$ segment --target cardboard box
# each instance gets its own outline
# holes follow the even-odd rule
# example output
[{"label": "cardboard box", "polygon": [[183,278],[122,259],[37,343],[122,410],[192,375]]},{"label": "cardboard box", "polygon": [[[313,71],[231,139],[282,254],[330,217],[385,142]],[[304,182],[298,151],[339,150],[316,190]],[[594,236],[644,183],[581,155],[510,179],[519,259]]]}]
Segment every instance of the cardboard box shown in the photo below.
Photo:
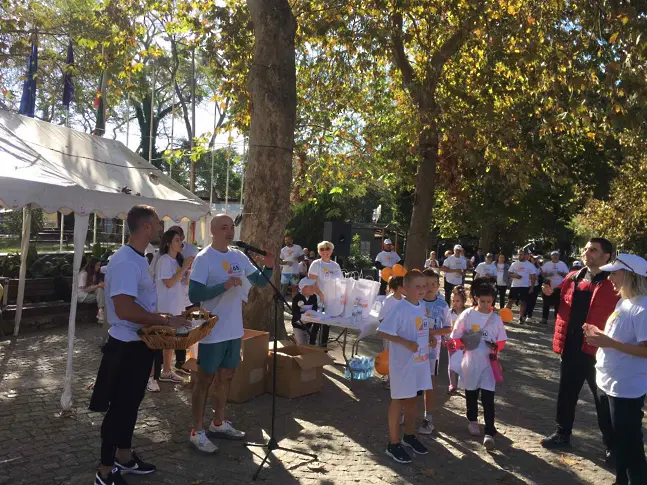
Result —
[{"label": "cardboard box", "polygon": [[[293,398],[315,393],[321,390],[323,382],[323,366],[328,365],[334,362],[322,348],[306,345],[297,345],[290,342],[282,342],[277,351],[277,379],[276,394],[282,397]],[[270,349],[268,357],[267,390],[272,393],[273,373],[273,358],[272,343],[270,343]]]},{"label": "cardboard box", "polygon": [[[241,344],[242,359],[237,369],[231,384],[228,399],[229,402],[242,403],[265,392],[265,386],[267,370],[267,351],[269,340],[269,333],[260,331],[245,329]],[[191,371],[191,383],[193,383],[195,378],[194,372],[197,371],[197,361],[194,359],[189,359],[182,368]],[[210,388],[210,395],[213,395],[215,387]]]}]

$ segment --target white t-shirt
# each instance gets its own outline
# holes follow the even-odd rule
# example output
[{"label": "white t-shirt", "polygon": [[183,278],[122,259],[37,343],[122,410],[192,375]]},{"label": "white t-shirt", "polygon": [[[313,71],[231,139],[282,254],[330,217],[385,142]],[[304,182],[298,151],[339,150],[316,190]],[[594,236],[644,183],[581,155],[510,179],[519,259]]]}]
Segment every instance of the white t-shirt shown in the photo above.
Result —
[{"label": "white t-shirt", "polygon": [[438,268],[439,266],[438,260],[436,259],[432,260],[435,264],[435,266],[432,266],[432,261],[431,259],[427,259],[424,264],[424,268]]},{"label": "white t-shirt", "polygon": [[563,273],[567,274],[569,270],[566,264],[562,261],[558,261],[556,264],[551,261],[547,261],[542,265],[541,270],[547,280],[551,281],[551,286],[554,288],[560,285],[563,281],[565,277],[560,275],[559,273]]},{"label": "white t-shirt", "polygon": [[281,267],[282,274],[298,274],[298,265],[299,263],[298,258],[303,256],[303,249],[298,245],[294,244],[290,247],[286,246],[281,249],[280,254],[280,259],[290,263]]},{"label": "white t-shirt", "polygon": [[83,270],[79,272],[78,279],[78,292],[79,294],[84,293],[88,293],[86,289],[85,289],[87,285],[87,279],[88,275],[86,271]]},{"label": "white t-shirt", "polygon": [[541,267],[538,267],[533,264],[534,268],[535,280],[534,286],[536,287],[539,286],[540,282],[541,271]]},{"label": "white t-shirt", "polygon": [[393,294],[389,294],[385,299],[382,305],[378,319],[380,322],[386,317],[396,304],[403,300],[401,296],[401,299],[396,299]]},{"label": "white t-shirt", "polygon": [[415,397],[418,391],[432,389],[431,376],[429,365],[429,323],[425,315],[425,305],[420,301],[417,306],[412,304],[405,299],[401,299],[392,309],[378,327],[378,331],[390,335],[398,336],[409,341],[416,341],[419,347],[417,352],[412,352],[403,345],[389,341],[389,362],[391,399],[402,399]]},{"label": "white t-shirt", "polygon": [[[253,274],[256,270],[245,254],[237,249],[229,248],[227,252],[221,252],[208,246],[199,252],[192,265],[190,280],[200,283],[208,287],[224,284],[229,278],[234,277],[244,279]],[[202,302],[202,307],[220,318],[210,333],[199,342],[206,344],[217,343],[240,338],[244,335],[242,312],[242,301],[246,295],[245,286],[235,286],[212,299]]]},{"label": "white t-shirt", "polygon": [[530,287],[530,274],[536,274],[536,267],[531,263],[527,261],[517,261],[511,264],[509,269],[509,273],[513,273],[522,277],[519,279],[511,278],[511,287],[515,288],[518,287]]},{"label": "white t-shirt", "polygon": [[113,299],[117,295],[126,295],[135,297],[135,302],[149,312],[155,312],[157,304],[157,294],[155,281],[151,270],[145,257],[129,246],[123,246],[113,254],[108,265],[109,269],[106,276],[105,284],[107,321],[111,326],[109,332],[110,336],[121,341],[128,342],[140,340],[137,332],[142,326],[136,323],[119,319],[116,314]]},{"label": "white t-shirt", "polygon": [[[465,258],[461,257],[458,258],[452,255],[445,259],[443,266],[450,269],[456,269],[467,270],[467,262]],[[445,280],[449,283],[453,285],[462,285],[463,277],[461,273],[445,273]]]},{"label": "white t-shirt", "polygon": [[[489,355],[492,349],[485,342],[499,342],[507,340],[505,328],[501,318],[494,312],[487,314],[480,313],[476,308],[469,308],[460,315],[451,334],[451,338],[459,339],[465,334],[466,330],[478,331],[486,326],[479,345],[475,350],[469,351],[465,350],[462,362],[462,375],[459,379],[459,387],[469,390],[483,389],[491,391],[495,391],[496,382],[491,367]],[[487,324],[489,317],[493,316],[491,322]]]},{"label": "white t-shirt", "polygon": [[321,281],[331,279],[339,279],[343,277],[340,266],[335,261],[325,262],[321,259],[316,259],[318,260],[313,261],[308,271],[308,275],[314,275],[318,281]]},{"label": "white t-shirt", "polygon": [[496,264],[497,272],[497,285],[500,286],[507,286],[507,282],[504,278],[505,274],[505,263],[498,263]]},{"label": "white t-shirt", "polygon": [[478,277],[492,277],[497,275],[497,269],[496,264],[492,263],[489,264],[485,262],[482,262],[477,265],[475,271]]},{"label": "white t-shirt", "polygon": [[376,257],[375,261],[379,262],[385,267],[391,268],[401,260],[400,256],[394,251],[381,251]]},{"label": "white t-shirt", "polygon": [[[598,348],[596,356],[596,381],[599,388],[612,397],[633,399],[641,397],[647,393],[647,359],[634,356],[609,348]],[[630,299],[623,299],[618,302],[615,310],[607,320],[604,333],[615,340],[625,344],[636,345],[643,342],[647,342],[647,296],[641,296]]]},{"label": "white t-shirt", "polygon": [[162,280],[172,278],[176,273],[179,268],[178,262],[167,254],[163,254],[159,259],[155,270],[158,302],[157,303],[157,311],[160,313],[165,313],[173,315],[180,315],[185,307],[185,298],[184,289],[180,280],[173,287],[168,288]]},{"label": "white t-shirt", "polygon": [[[435,330],[452,326],[449,307],[446,302],[442,297],[438,296],[434,301],[420,300],[425,306],[425,315],[429,321],[429,330]],[[429,348],[429,360],[439,360],[442,336],[438,335],[436,337],[437,343],[436,348]]]},{"label": "white t-shirt", "polygon": [[304,261],[300,261],[298,265],[298,274],[301,276],[306,276],[308,271],[307,263]]}]

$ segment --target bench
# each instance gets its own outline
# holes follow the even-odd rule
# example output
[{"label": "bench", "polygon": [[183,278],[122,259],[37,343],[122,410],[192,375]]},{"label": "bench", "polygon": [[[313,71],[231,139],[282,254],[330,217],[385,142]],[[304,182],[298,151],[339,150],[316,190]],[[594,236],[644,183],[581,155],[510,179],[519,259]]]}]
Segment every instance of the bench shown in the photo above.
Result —
[{"label": "bench", "polygon": [[[72,277],[59,277],[57,278],[44,278],[26,279],[21,324],[21,328],[41,330],[42,328],[68,324],[69,319]],[[1,313],[0,325],[6,334],[12,332],[17,307],[16,303],[18,291],[18,279],[0,278],[0,282],[5,290],[3,300],[0,305]],[[77,321],[92,321],[96,317],[97,309],[96,304],[77,304]]]}]

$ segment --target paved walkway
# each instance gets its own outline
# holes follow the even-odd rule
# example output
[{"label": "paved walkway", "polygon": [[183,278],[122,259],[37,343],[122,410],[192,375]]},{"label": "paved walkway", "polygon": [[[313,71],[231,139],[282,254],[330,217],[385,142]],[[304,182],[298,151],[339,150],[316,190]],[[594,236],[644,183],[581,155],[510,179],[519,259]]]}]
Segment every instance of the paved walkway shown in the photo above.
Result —
[{"label": "paved walkway", "polygon": [[[490,454],[467,433],[463,398],[456,396],[448,399],[444,392],[447,380],[444,371],[440,377],[439,403],[443,407],[433,415],[438,432],[434,439],[425,438],[431,453],[407,466],[395,464],[383,454],[387,437],[386,410],[390,395],[379,378],[350,384],[339,366],[326,366],[323,392],[294,400],[278,399],[277,431],[282,445],[318,453],[318,462],[280,451],[260,475],[259,482],[278,484],[408,484],[429,483],[522,485],[527,484],[611,484],[614,478],[602,466],[603,452],[590,392],[585,388],[578,410],[572,453],[548,453],[539,446],[541,436],[552,431],[559,361],[550,349],[552,327],[538,325],[508,326],[509,343],[502,355],[506,381],[497,392],[496,406],[498,430],[497,451]],[[98,327],[82,325],[77,334],[75,359],[74,414],[61,418],[59,404],[66,357],[66,330],[35,334],[0,343],[0,484],[59,485],[91,485],[98,460],[101,415],[87,411],[91,385],[99,363]],[[154,476],[129,478],[131,484],[247,484],[261,458],[258,449],[247,450],[241,443],[220,442],[221,451],[215,456],[200,455],[187,444],[190,425],[190,390],[162,382],[162,393],[147,395],[141,408],[134,441],[137,451],[160,468]],[[270,426],[271,397],[265,394],[249,403],[229,406],[230,419],[240,428],[248,431],[251,440],[261,440]],[[360,353],[374,352],[382,343],[374,338],[361,347]]]}]

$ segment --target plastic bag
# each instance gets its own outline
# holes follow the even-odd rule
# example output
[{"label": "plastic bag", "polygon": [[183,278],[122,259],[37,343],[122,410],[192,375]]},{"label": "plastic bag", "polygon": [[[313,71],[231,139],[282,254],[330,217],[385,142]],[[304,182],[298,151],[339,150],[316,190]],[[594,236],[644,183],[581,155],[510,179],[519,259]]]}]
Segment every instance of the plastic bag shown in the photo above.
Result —
[{"label": "plastic bag", "polygon": [[449,367],[451,371],[456,372],[460,376],[462,376],[462,362],[464,355],[464,351],[459,349],[454,352],[450,357],[449,362]]},{"label": "plastic bag", "polygon": [[342,279],[330,279],[328,280],[323,280],[323,287],[321,288],[324,295],[325,314],[333,317],[344,314],[344,305],[346,301],[346,280]]},{"label": "plastic bag", "polygon": [[364,279],[360,279],[356,280],[353,280],[351,289],[347,292],[346,305],[343,316],[348,317],[352,316],[352,312],[355,301],[358,301],[362,309],[362,314],[363,318],[369,318],[373,304],[379,292],[380,284],[377,282]]},{"label": "plastic bag", "polygon": [[503,374],[503,370],[501,365],[496,354],[490,354],[490,362],[495,381],[496,383],[500,383],[504,381]]}]

